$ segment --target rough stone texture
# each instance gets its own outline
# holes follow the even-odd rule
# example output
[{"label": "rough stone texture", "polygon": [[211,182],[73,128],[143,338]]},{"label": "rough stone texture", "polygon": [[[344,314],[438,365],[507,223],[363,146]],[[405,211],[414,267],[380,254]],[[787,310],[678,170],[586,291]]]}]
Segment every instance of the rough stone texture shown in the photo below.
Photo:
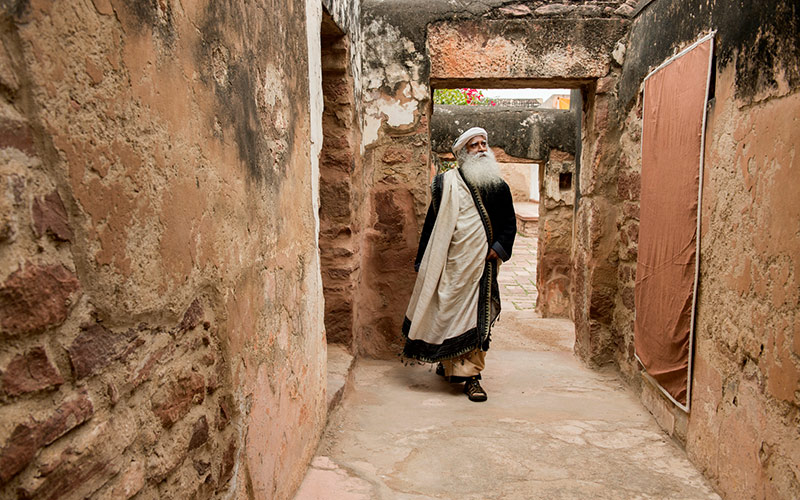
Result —
[{"label": "rough stone texture", "polygon": [[[363,164],[358,149],[361,139],[357,124],[353,77],[347,67],[351,48],[349,39],[328,19],[323,25],[322,48],[322,86],[324,101],[324,111],[322,119],[323,141],[320,163],[320,250],[325,302],[325,323],[328,342],[342,344],[355,352],[360,344],[355,327],[361,269],[364,217],[364,179]],[[400,151],[383,159],[388,163],[396,163],[403,160]]]},{"label": "rough stone texture", "polygon": [[[320,38],[322,5],[293,0],[263,8],[259,3],[95,1],[91,2],[7,2],[0,10],[4,26],[0,48],[0,364],[2,382],[0,404],[0,497],[41,498],[288,498],[297,486],[321,432],[325,410],[325,344],[318,246],[316,153],[323,140],[313,132],[321,123],[320,81]],[[360,43],[358,2],[330,0],[323,4],[356,45]],[[348,69],[357,76],[359,53],[349,54]]]},{"label": "rough stone texture", "polygon": [[41,448],[53,442],[91,417],[94,412],[94,406],[86,394],[82,394],[78,398],[65,402],[56,409],[54,413],[42,421],[31,420],[27,422],[17,424],[0,449],[0,485],[4,485],[15,475],[27,466]]},{"label": "rough stone texture", "polygon": [[[441,22],[429,28],[427,44],[431,60],[431,78],[443,86],[456,87],[459,80],[476,80],[501,81],[505,79],[520,79],[528,81],[546,81],[547,86],[556,86],[564,82],[603,77],[608,74],[613,46],[626,34],[627,22],[620,19],[539,19],[533,20],[499,20],[452,22]],[[552,5],[543,8],[571,8],[565,5]],[[563,12],[548,12],[547,14],[560,14]],[[464,57],[473,54],[480,57]]]},{"label": "rough stone texture", "polygon": [[68,241],[72,239],[73,234],[68,221],[66,210],[60,197],[56,190],[42,198],[34,198],[33,215],[34,229],[37,236],[48,234],[57,240]]},{"label": "rough stone texture", "polygon": [[57,326],[64,322],[67,317],[74,294],[80,287],[79,283],[74,274],[62,265],[39,265],[27,263],[24,267],[11,273],[0,286],[0,334],[8,336],[37,333],[49,327]]},{"label": "rough stone texture", "polygon": [[137,339],[136,334],[131,331],[117,334],[100,325],[92,325],[83,330],[73,341],[68,350],[75,377],[80,379],[98,372],[136,347],[135,343]]},{"label": "rough stone texture", "polygon": [[2,376],[2,392],[11,396],[16,396],[60,385],[64,380],[58,370],[52,363],[43,347],[38,346],[13,358],[3,371]]}]

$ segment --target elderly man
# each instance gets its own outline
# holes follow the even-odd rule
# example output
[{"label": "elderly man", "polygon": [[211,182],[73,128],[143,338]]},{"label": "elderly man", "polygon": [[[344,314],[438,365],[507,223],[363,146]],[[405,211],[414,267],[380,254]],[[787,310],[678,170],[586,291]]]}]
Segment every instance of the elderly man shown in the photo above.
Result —
[{"label": "elderly man", "polygon": [[501,310],[497,274],[500,262],[510,259],[516,232],[516,221],[510,189],[501,177],[493,153],[488,147],[488,136],[484,128],[474,127],[463,133],[454,143],[452,149],[458,161],[458,168],[436,176],[432,184],[432,197],[423,228],[415,265],[418,275],[403,325],[403,333],[406,339],[403,356],[427,363],[439,363],[435,372],[453,383],[465,382],[464,391],[471,401],[486,401],[487,395],[479,382],[485,363],[485,352],[489,349],[490,329]]}]

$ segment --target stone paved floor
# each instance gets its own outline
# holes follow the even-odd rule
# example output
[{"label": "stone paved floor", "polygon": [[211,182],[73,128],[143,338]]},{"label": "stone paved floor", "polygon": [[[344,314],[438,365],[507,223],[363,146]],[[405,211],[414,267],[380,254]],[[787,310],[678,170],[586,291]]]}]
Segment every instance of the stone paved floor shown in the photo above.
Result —
[{"label": "stone paved floor", "polygon": [[462,384],[448,384],[427,366],[405,366],[397,361],[359,359],[351,382],[341,403],[331,415],[319,447],[295,500],[411,500],[434,499],[472,500],[585,499],[720,499],[678,446],[661,431],[635,395],[628,390],[613,370],[594,371],[581,364],[573,355],[574,330],[570,320],[537,318],[536,311],[505,309],[493,332],[492,349],[488,352],[483,384],[490,397],[485,403],[470,403],[462,392]]},{"label": "stone paved floor", "polygon": [[504,310],[511,308],[515,310],[531,310],[535,309],[538,294],[536,286],[537,244],[538,239],[517,234],[511,259],[501,265],[498,280]]}]

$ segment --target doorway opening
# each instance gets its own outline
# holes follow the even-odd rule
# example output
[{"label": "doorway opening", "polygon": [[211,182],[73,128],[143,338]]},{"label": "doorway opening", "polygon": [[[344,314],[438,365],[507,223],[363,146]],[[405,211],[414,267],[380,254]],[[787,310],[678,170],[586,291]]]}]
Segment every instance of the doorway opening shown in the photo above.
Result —
[{"label": "doorway opening", "polygon": [[[453,141],[463,131],[473,126],[486,128],[501,174],[511,190],[516,212],[518,233],[511,259],[502,266],[498,279],[504,306],[507,310],[534,310],[544,317],[572,318],[572,298],[571,259],[573,236],[573,219],[580,146],[581,94],[579,90],[544,88],[518,88],[519,81],[506,88],[437,88],[434,82],[431,140],[434,163],[432,174],[454,167],[456,162],[450,148]],[[480,87],[480,82],[468,82]]]}]

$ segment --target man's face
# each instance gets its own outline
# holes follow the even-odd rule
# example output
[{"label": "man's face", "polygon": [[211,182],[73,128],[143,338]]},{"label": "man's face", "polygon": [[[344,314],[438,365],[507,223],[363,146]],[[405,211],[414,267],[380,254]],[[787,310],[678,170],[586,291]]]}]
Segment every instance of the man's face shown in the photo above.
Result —
[{"label": "man's face", "polygon": [[473,155],[480,153],[486,152],[488,148],[487,138],[481,135],[477,135],[467,141],[465,148],[468,154]]}]

